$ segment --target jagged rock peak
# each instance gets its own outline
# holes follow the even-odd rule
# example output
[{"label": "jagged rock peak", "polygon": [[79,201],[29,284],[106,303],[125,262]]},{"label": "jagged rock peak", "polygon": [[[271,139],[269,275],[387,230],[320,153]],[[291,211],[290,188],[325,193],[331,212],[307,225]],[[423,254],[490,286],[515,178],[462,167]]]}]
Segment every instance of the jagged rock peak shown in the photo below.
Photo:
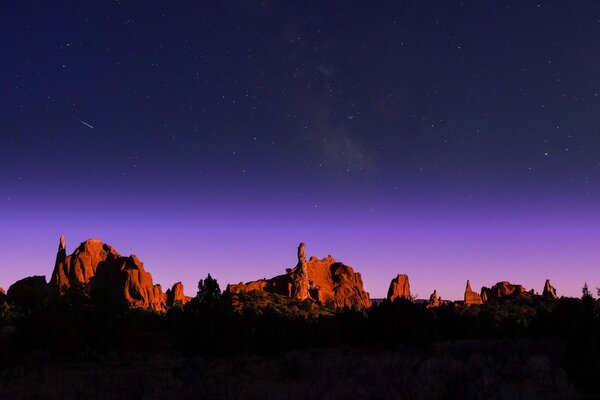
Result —
[{"label": "jagged rock peak", "polygon": [[64,235],[61,235],[59,241],[59,246],[58,251],[66,251],[66,243]]},{"label": "jagged rock peak", "polygon": [[483,303],[482,298],[480,295],[472,290],[469,279],[467,280],[464,297],[464,304],[467,305],[478,305]]},{"label": "jagged rock peak", "polygon": [[546,278],[545,284],[542,295],[546,298],[556,299],[558,297],[557,294],[556,289],[550,284],[550,280]]},{"label": "jagged rock peak", "polygon": [[397,277],[392,280],[389,287],[387,297],[388,300],[393,301],[397,298],[403,298],[408,300],[412,300],[408,275],[404,274],[398,274]]},{"label": "jagged rock peak", "polygon": [[71,255],[66,256],[64,237],[61,237],[55,267],[49,285],[63,294],[73,283],[87,283],[94,279],[95,284],[103,287],[119,296],[132,306],[139,307],[147,307],[156,310],[163,310],[165,305],[165,298],[159,285],[153,285],[151,274],[145,271],[142,262],[134,255],[126,257],[122,256],[112,247],[97,239],[90,239],[81,243]]},{"label": "jagged rock peak", "polygon": [[302,301],[306,300],[315,302],[330,308],[342,308],[365,309],[371,306],[369,295],[364,289],[360,273],[354,271],[352,267],[336,261],[333,257],[329,256],[322,259],[313,256],[307,260],[305,244],[301,243],[297,248],[298,264],[293,268],[286,269],[286,274],[277,276],[270,279],[263,279],[246,283],[232,284],[227,286],[226,292],[235,295],[254,291],[266,294],[275,294]]}]

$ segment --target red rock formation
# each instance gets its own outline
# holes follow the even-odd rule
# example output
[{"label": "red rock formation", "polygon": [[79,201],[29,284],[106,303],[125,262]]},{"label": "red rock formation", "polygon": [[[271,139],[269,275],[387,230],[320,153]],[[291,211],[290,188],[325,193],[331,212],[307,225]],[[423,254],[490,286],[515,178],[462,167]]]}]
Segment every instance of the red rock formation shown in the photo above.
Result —
[{"label": "red rock formation", "polygon": [[302,242],[298,249],[298,263],[285,274],[269,279],[265,279],[246,283],[232,284],[227,286],[226,292],[232,294],[246,293],[254,291],[277,294],[299,300],[304,300],[308,299],[333,308],[345,308],[364,309],[370,307],[371,303],[368,293],[364,291],[360,273],[355,273],[352,267],[336,261],[333,257],[329,256],[323,259],[312,257],[306,262],[305,246]]},{"label": "red rock formation", "polygon": [[154,285],[151,274],[144,270],[143,265],[135,255],[127,257],[122,256],[110,246],[96,239],[91,239],[84,242],[70,255],[66,256],[65,238],[61,236],[55,267],[50,282],[50,286],[58,289],[59,293],[63,293],[74,283],[87,283],[93,279],[95,284],[108,289],[126,301],[130,306],[149,308],[159,311],[164,309],[166,299],[159,285]]},{"label": "red rock formation", "polygon": [[166,294],[166,305],[169,307],[173,307],[177,305],[184,305],[192,299],[189,297],[184,295],[184,288],[182,282],[176,282],[171,289],[167,289]]},{"label": "red rock formation", "polygon": [[522,285],[516,285],[509,283],[511,282],[503,281],[497,283],[490,288],[483,287],[481,291],[482,297],[486,297],[486,301],[493,302],[503,299],[509,299],[523,297],[527,297],[533,295],[533,291],[528,292]]},{"label": "red rock formation", "polygon": [[555,299],[558,298],[556,290],[550,283],[550,280],[546,279],[545,284],[542,295],[545,298],[551,299]]},{"label": "red rock formation", "polygon": [[50,285],[57,288],[60,293],[64,293],[74,282],[83,283],[89,282],[91,278],[95,276],[98,265],[109,260],[119,259],[121,256],[110,246],[96,239],[91,239],[84,242],[69,256],[66,255],[66,251],[65,238],[61,236],[54,270],[50,280]]},{"label": "red rock formation", "polygon": [[407,275],[403,274],[398,274],[397,277],[392,280],[389,287],[387,297],[388,300],[393,301],[397,298],[403,298],[408,300],[412,300],[410,292],[410,288],[409,279]]},{"label": "red rock formation", "polygon": [[479,305],[483,303],[481,296],[472,290],[470,285],[470,281],[468,279],[467,282],[464,297],[464,304],[467,305]]},{"label": "red rock formation", "polygon": [[436,290],[434,290],[430,297],[428,302],[427,305],[428,308],[432,308],[440,306],[442,303],[442,302],[438,295]]},{"label": "red rock formation", "polygon": [[0,287],[0,302],[4,302],[6,299],[6,294],[3,288]]}]

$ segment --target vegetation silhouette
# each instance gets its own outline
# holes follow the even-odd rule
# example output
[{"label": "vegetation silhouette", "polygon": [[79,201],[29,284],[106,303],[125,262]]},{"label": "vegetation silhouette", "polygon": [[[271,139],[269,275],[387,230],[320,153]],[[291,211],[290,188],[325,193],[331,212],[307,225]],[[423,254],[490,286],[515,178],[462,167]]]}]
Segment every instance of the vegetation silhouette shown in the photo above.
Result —
[{"label": "vegetation silhouette", "polygon": [[[518,346],[523,356],[533,356],[543,348],[542,357],[555,358],[582,394],[592,397],[600,396],[600,304],[584,285],[581,299],[563,297],[558,299],[518,298],[475,306],[448,303],[429,309],[422,303],[400,298],[392,302],[385,300],[364,311],[345,309],[319,313],[310,312],[314,306],[310,301],[289,302],[279,299],[264,307],[251,308],[257,293],[248,293],[245,300],[249,306],[240,308],[233,296],[222,292],[217,281],[210,274],[199,282],[197,295],[187,303],[170,308],[166,313],[130,308],[124,302],[94,283],[72,285],[62,297],[51,291],[28,288],[26,295],[18,294],[12,301],[10,296],[0,299],[0,361],[5,365],[19,365],[28,361],[38,366],[61,360],[105,360],[114,356],[121,360],[146,359],[161,354],[170,359],[197,357],[224,363],[246,357],[258,357],[262,360],[280,360],[285,371],[285,354],[310,354],[316,350],[341,351],[376,351],[382,355],[408,351],[429,356],[434,349],[456,346],[467,352],[482,348],[482,343],[513,343],[506,346]],[[504,359],[506,352],[491,345],[486,345],[492,359]],[[463,357],[452,350],[445,350],[444,357]],[[288,373],[293,376],[304,373],[299,370]],[[552,343],[548,350],[543,343]]]}]

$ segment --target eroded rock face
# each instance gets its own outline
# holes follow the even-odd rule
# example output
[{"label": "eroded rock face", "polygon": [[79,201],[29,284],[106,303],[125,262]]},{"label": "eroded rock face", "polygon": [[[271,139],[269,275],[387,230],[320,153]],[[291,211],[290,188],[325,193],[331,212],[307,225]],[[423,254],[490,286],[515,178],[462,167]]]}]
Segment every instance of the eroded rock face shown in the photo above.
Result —
[{"label": "eroded rock face", "polygon": [[468,279],[467,282],[464,297],[464,304],[467,305],[478,305],[483,304],[483,302],[482,297],[471,289],[470,281]]},{"label": "eroded rock face", "polygon": [[481,292],[483,298],[484,296],[487,302],[493,302],[504,299],[511,299],[533,295],[533,291],[528,292],[522,285],[512,284],[507,281],[503,281],[497,283],[490,288],[483,287]]},{"label": "eroded rock face", "polygon": [[546,279],[545,284],[542,295],[545,298],[551,299],[555,299],[558,298],[556,290],[550,283],[550,280]]},{"label": "eroded rock face", "polygon": [[112,247],[96,239],[91,239],[84,242],[69,256],[66,255],[66,246],[64,236],[61,236],[55,265],[50,281],[50,285],[58,289],[60,293],[64,293],[74,282],[83,283],[89,282],[91,278],[96,275],[96,271],[99,265],[107,260],[113,260],[122,257]]},{"label": "eroded rock face", "polygon": [[63,294],[74,283],[88,283],[93,279],[97,286],[108,290],[125,300],[130,306],[149,308],[159,311],[164,310],[166,299],[159,285],[154,285],[151,274],[145,271],[142,262],[134,255],[126,257],[120,255],[114,248],[96,239],[91,239],[84,242],[70,255],[66,256],[66,247],[64,237],[61,236],[55,267],[49,284]]},{"label": "eroded rock face", "polygon": [[410,288],[409,279],[406,274],[398,274],[397,277],[392,280],[389,287],[387,297],[388,300],[393,301],[397,298],[403,298],[408,300],[412,300],[410,292]]},{"label": "eroded rock face", "polygon": [[312,256],[307,262],[305,248],[302,242],[298,249],[298,263],[285,274],[268,279],[264,279],[247,283],[231,284],[227,286],[226,292],[233,294],[246,293],[253,291],[277,294],[299,300],[310,300],[332,308],[345,308],[364,309],[372,306],[368,293],[364,291],[360,273],[355,273],[353,268],[337,261],[331,256],[321,259]]},{"label": "eroded rock face", "polygon": [[190,301],[190,297],[184,295],[184,288],[182,282],[176,282],[171,289],[167,289],[166,294],[166,305],[169,307],[173,307],[177,305],[183,305]]}]

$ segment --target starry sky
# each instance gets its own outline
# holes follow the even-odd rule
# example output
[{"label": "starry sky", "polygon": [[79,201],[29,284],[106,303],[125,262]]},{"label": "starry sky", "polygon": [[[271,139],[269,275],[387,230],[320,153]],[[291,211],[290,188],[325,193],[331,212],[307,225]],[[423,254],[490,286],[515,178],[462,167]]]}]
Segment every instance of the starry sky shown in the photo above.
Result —
[{"label": "starry sky", "polygon": [[435,288],[443,299],[461,299],[467,278],[476,289],[505,279],[540,292],[549,277],[560,294],[578,296],[584,283],[600,287],[600,7],[599,2],[524,1],[480,1],[298,2],[294,1],[158,2],[21,2],[3,3],[0,23],[0,286],[5,288],[24,275],[51,275],[59,235],[65,234],[69,253],[83,240],[96,237],[112,245],[123,254],[136,253],[164,289],[180,279],[192,295],[198,280],[210,272],[223,286],[230,283],[273,276],[294,265],[297,243],[306,241],[308,254],[323,257],[330,254],[361,272],[366,288],[374,298],[384,297],[390,280],[398,273],[409,273],[413,293],[426,298]]}]

